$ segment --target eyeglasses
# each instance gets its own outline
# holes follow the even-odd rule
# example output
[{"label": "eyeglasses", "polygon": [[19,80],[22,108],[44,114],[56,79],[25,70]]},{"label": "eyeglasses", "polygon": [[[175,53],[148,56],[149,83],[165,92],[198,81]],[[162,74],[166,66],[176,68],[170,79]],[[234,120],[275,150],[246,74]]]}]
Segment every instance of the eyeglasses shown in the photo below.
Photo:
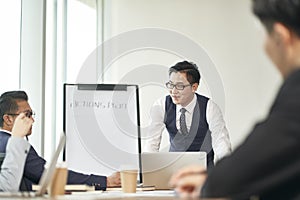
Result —
[{"label": "eyeglasses", "polygon": [[[35,116],[35,112],[33,111],[25,111],[22,113],[25,113],[25,116],[31,118],[31,117],[34,118]],[[6,113],[7,115],[16,116],[20,114],[21,113]]]},{"label": "eyeglasses", "polygon": [[185,87],[190,86],[192,85],[190,84],[185,85],[183,84],[174,84],[170,82],[168,82],[167,81],[166,86],[168,89],[173,89],[174,87],[178,90],[184,90]]}]

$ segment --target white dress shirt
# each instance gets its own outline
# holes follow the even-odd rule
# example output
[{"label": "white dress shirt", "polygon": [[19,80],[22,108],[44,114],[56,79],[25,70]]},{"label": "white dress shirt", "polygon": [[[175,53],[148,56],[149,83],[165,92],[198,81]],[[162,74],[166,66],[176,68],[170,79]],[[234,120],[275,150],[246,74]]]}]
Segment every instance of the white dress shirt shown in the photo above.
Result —
[{"label": "white dress shirt", "polygon": [[[211,133],[212,141],[212,145],[215,155],[215,162],[218,160],[231,153],[231,145],[228,132],[221,111],[217,105],[213,101],[209,99],[207,103],[206,117],[207,119],[208,127]],[[162,133],[166,127],[164,123],[165,111],[165,102],[166,96],[157,100],[153,105],[150,112],[150,116],[152,121],[148,129],[147,142],[144,151],[147,152],[158,152],[160,147]],[[189,130],[191,126],[194,109],[196,105],[197,97],[195,94],[193,100],[184,108],[187,110],[185,114],[186,116],[186,122],[188,130]],[[177,129],[181,129],[179,127],[180,109],[183,107],[180,105],[176,105],[176,123]]]}]

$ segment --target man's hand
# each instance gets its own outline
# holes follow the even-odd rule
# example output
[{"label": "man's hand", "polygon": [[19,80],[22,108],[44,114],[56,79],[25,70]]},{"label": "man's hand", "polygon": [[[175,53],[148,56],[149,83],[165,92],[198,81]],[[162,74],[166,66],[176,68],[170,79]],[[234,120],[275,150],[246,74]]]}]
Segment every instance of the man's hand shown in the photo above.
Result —
[{"label": "man's hand", "polygon": [[174,187],[179,196],[185,198],[195,198],[200,196],[200,192],[203,185],[205,181],[207,176],[206,174],[206,170],[201,166],[193,165],[195,166],[190,166],[182,169],[180,170],[171,177],[170,184],[173,188]]},{"label": "man's hand", "polygon": [[20,113],[16,118],[14,124],[14,125],[12,129],[12,135],[14,136],[23,137],[27,135],[29,131],[32,126],[33,122],[33,119],[28,117],[26,117],[25,113]]},{"label": "man's hand", "polygon": [[107,187],[121,186],[119,185],[121,185],[120,172],[116,172],[114,173],[110,176],[107,177]]}]

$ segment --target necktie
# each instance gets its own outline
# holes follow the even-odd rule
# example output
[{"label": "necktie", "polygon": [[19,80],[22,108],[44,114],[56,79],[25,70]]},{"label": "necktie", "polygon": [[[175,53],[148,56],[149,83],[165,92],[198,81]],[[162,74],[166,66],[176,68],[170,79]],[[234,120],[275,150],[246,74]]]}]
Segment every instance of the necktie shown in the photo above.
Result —
[{"label": "necktie", "polygon": [[179,121],[180,127],[180,132],[183,134],[187,134],[188,132],[186,122],[185,114],[186,110],[185,108],[181,108],[180,111],[181,113]]}]

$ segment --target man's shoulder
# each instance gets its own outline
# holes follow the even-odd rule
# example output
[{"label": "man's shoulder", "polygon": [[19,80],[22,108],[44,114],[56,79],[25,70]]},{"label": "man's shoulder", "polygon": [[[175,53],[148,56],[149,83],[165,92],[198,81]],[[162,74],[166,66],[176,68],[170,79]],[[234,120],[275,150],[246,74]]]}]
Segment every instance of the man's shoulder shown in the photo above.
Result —
[{"label": "man's shoulder", "polygon": [[200,93],[195,93],[197,97],[197,99],[203,99],[207,101],[210,99],[210,98],[204,95],[198,94]]},{"label": "man's shoulder", "polygon": [[176,104],[174,104],[171,96],[169,95],[164,96],[166,97],[161,98],[161,102],[163,105],[172,106],[170,105],[174,106]]},{"label": "man's shoulder", "polygon": [[197,102],[201,104],[205,104],[205,106],[208,102],[209,100],[210,102],[210,98],[200,94],[196,93],[195,94],[197,98]]},{"label": "man's shoulder", "polygon": [[4,152],[6,151],[6,147],[9,137],[10,139],[10,134],[7,133],[3,131],[0,131],[0,152]]},{"label": "man's shoulder", "polygon": [[9,139],[11,135],[8,133],[2,130],[0,130],[0,142],[4,139],[6,139],[7,142],[8,139],[8,137]]}]

